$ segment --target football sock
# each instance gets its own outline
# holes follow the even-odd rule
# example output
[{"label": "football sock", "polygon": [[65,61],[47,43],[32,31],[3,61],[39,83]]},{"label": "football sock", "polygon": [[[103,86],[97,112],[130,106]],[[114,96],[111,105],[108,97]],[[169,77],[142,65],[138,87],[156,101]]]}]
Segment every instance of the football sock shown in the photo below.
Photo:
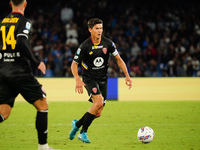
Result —
[{"label": "football sock", "polygon": [[87,130],[90,125],[94,119],[95,117],[95,115],[91,114],[88,112],[85,114],[85,120],[84,118],[83,126],[81,132],[82,134],[83,130],[85,132],[87,132]]},{"label": "football sock", "polygon": [[80,128],[83,124],[85,117],[87,113],[85,113],[81,119],[76,122],[76,127]]},{"label": "football sock", "polygon": [[46,144],[47,142],[47,132],[48,134],[47,126],[48,120],[47,118],[48,114],[48,110],[43,110],[45,111],[39,111],[37,112],[36,121],[36,128],[38,135],[38,143],[41,144]]},{"label": "football sock", "polygon": [[4,121],[4,117],[0,114],[0,123]]}]

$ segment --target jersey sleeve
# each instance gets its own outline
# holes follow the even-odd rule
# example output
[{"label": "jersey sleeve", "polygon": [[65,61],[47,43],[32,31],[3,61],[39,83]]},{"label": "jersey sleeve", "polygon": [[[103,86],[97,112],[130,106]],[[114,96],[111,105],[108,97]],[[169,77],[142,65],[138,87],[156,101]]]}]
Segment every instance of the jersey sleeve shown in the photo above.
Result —
[{"label": "jersey sleeve", "polygon": [[80,45],[77,50],[74,56],[74,59],[73,59],[76,63],[80,64],[82,62],[83,54],[83,47],[84,46]]},{"label": "jersey sleeve", "polygon": [[16,36],[19,37],[19,36],[23,36],[27,38],[28,40],[29,38],[29,37],[31,26],[31,21],[27,19],[23,19],[20,23],[19,25],[19,29]]},{"label": "jersey sleeve", "polygon": [[118,51],[115,44],[112,40],[108,39],[108,43],[110,52],[113,56],[117,56],[118,55]]},{"label": "jersey sleeve", "polygon": [[40,61],[36,60],[32,53],[31,54],[30,45],[30,41],[29,36],[31,28],[31,21],[25,18],[22,18],[24,19],[20,21],[18,25],[18,31],[16,35],[17,39],[17,46],[25,57],[36,67],[38,67],[40,63]]},{"label": "jersey sleeve", "polygon": [[36,60],[35,57],[34,57],[26,43],[26,39],[27,40],[24,36],[19,36],[17,39],[17,46],[21,51],[24,56],[28,59],[29,59],[30,62],[36,67],[38,67],[40,63],[40,61]]}]

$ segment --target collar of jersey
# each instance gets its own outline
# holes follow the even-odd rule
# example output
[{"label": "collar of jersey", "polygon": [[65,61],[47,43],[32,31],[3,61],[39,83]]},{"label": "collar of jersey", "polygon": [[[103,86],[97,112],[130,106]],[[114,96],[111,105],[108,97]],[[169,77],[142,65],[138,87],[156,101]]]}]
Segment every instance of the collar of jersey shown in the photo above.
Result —
[{"label": "collar of jersey", "polygon": [[95,44],[94,43],[91,37],[90,38],[91,40],[94,45],[95,46],[99,45],[101,43],[101,39],[99,43]]},{"label": "collar of jersey", "polygon": [[18,13],[24,16],[23,14],[17,11],[13,11],[10,13]]}]

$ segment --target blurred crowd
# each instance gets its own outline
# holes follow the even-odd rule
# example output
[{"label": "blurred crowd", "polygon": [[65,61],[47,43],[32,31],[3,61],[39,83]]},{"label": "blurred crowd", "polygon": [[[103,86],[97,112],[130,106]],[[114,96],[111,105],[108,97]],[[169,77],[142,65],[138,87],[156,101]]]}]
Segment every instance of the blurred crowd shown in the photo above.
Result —
[{"label": "blurred crowd", "polygon": [[[40,5],[36,3],[34,9],[30,10],[25,16],[29,17],[33,23],[31,45],[34,56],[38,59],[45,62],[47,69],[46,77],[72,77],[70,66],[75,52],[80,43],[90,36],[87,27],[87,22],[90,18],[97,17],[102,19],[104,23],[104,36],[108,37],[115,43],[120,54],[127,66],[131,77],[200,77],[200,15],[199,11],[200,5],[198,1],[192,1],[185,0],[175,1],[171,0],[165,1],[152,1],[146,2],[142,0],[138,2],[130,1],[122,1],[118,0],[114,1],[100,0],[71,0],[65,1],[58,0],[57,2],[44,0]],[[124,77],[123,73],[118,67],[114,59],[111,57],[108,70],[109,77]],[[37,70],[33,72],[37,76],[44,76]],[[81,69],[78,71],[81,73]]]}]

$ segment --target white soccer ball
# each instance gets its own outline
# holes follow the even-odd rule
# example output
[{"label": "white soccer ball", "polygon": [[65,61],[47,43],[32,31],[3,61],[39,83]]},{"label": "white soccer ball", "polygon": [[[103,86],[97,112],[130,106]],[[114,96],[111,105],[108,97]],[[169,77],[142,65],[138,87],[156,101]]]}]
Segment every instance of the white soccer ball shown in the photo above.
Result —
[{"label": "white soccer ball", "polygon": [[141,128],[138,130],[137,136],[139,140],[140,141],[144,143],[148,143],[152,141],[154,138],[154,133],[153,129],[147,126],[145,126]]}]

